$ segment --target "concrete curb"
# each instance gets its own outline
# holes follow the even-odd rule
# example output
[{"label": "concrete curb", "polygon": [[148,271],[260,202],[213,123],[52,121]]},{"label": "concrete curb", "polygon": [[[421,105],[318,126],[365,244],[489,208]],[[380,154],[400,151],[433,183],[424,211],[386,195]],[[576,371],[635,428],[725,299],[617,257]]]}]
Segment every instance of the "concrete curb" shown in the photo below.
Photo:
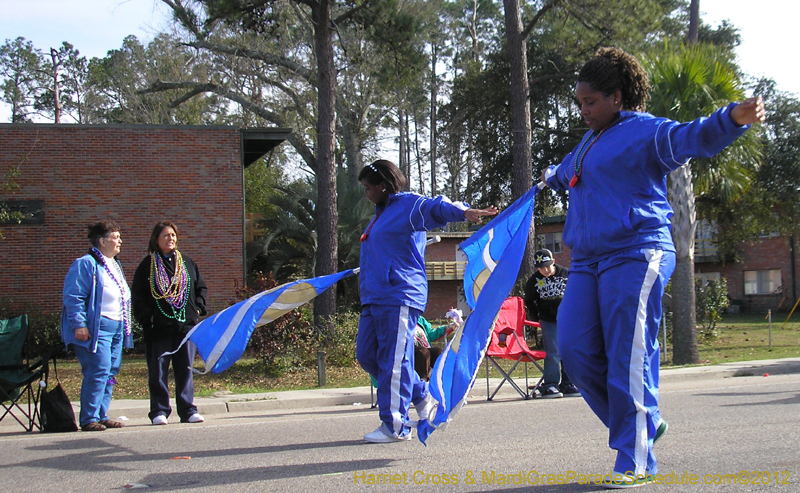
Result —
[{"label": "concrete curb", "polygon": [[[233,394],[210,397],[196,398],[195,402],[201,414],[243,413],[258,411],[301,409],[336,406],[370,405],[370,386],[340,389],[317,389],[251,394]],[[672,368],[661,370],[660,377],[662,384],[672,382],[760,375],[767,373],[772,375],[787,374],[800,374],[800,358],[725,363],[721,365]],[[112,400],[111,411],[112,416],[146,416],[150,403],[146,400]],[[486,401],[486,379],[479,376],[469,396],[470,401]],[[506,383],[494,398],[500,400],[518,396],[511,386]],[[500,379],[490,379],[490,386],[492,390],[500,383]],[[514,379],[521,387],[525,384],[524,379]],[[535,379],[531,378],[528,383],[535,384]]]},{"label": "concrete curb", "polygon": [[[199,412],[204,415],[235,414],[263,411],[302,409],[337,406],[358,406],[369,407],[371,402],[370,387],[313,389],[305,390],[263,393],[253,394],[230,394],[211,397],[199,397],[194,400]],[[666,384],[707,379],[717,379],[768,374],[773,375],[800,374],[800,358],[725,363],[720,365],[673,368],[661,370],[660,375],[662,386]],[[129,419],[146,418],[149,411],[149,399],[112,399],[109,415],[114,419],[124,416]],[[479,376],[469,395],[469,399],[476,402],[486,400],[486,379]],[[494,397],[498,401],[520,398],[507,382]],[[492,390],[500,383],[500,379],[490,379],[490,386]],[[79,413],[79,402],[72,402],[77,417]],[[525,383],[524,379],[514,379],[522,387]],[[532,384],[537,381],[531,377],[528,382]]]}]

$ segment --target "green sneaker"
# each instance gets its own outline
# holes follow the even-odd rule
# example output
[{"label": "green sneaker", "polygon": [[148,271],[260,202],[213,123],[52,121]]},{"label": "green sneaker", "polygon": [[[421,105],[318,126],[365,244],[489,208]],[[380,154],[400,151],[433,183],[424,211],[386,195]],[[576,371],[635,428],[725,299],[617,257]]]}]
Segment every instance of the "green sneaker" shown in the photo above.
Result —
[{"label": "green sneaker", "polygon": [[655,479],[653,475],[648,474],[648,475],[635,477],[614,472],[608,479],[604,479],[602,486],[608,489],[617,489],[632,488],[648,484],[653,483]]},{"label": "green sneaker", "polygon": [[657,427],[657,428],[653,441],[654,446],[656,442],[665,434],[668,429],[668,425],[667,422],[662,419]]}]

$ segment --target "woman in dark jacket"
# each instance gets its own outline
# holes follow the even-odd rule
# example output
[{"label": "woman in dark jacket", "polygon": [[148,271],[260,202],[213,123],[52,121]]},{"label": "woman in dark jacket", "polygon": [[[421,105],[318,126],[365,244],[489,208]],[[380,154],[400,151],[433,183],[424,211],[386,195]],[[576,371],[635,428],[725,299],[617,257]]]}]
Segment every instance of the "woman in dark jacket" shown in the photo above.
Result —
[{"label": "woman in dark jacket", "polygon": [[176,350],[190,329],[197,324],[199,315],[206,315],[206,286],[196,264],[188,257],[177,250],[178,227],[172,222],[165,221],[156,224],[151,234],[148,249],[150,254],[141,261],[135,273],[132,286],[133,314],[143,329],[148,370],[148,383],[150,395],[150,410],[149,417],[154,425],[166,425],[171,409],[169,401],[168,374],[170,360],[173,366],[175,382],[177,410],[181,422],[196,423],[204,421],[193,402],[194,391],[193,386],[192,365],[195,348],[189,341]]}]

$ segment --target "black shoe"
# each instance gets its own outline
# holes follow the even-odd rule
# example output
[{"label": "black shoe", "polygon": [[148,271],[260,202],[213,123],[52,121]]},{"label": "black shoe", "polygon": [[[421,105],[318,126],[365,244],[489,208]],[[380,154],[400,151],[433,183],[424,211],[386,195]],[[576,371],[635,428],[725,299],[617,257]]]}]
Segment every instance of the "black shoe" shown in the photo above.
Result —
[{"label": "black shoe", "polygon": [[559,388],[560,392],[562,393],[564,397],[580,397],[581,395],[579,389],[575,385],[570,383],[565,385],[562,384]]},{"label": "black shoe", "polygon": [[539,388],[539,397],[545,399],[561,398],[563,395],[555,385],[549,385],[545,386]]}]

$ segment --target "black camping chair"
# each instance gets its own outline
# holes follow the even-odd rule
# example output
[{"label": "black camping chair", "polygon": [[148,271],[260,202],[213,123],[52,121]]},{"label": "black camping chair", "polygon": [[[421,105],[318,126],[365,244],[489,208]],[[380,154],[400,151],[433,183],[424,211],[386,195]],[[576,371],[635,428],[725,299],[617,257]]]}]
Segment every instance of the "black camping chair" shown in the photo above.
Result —
[{"label": "black camping chair", "polygon": [[31,364],[27,356],[23,355],[26,344],[29,328],[27,315],[23,315],[10,319],[0,321],[0,403],[5,410],[0,418],[0,422],[8,416],[12,417],[29,432],[35,427],[41,431],[38,405],[42,388],[46,387],[49,367],[48,362],[55,355],[53,351]]}]

